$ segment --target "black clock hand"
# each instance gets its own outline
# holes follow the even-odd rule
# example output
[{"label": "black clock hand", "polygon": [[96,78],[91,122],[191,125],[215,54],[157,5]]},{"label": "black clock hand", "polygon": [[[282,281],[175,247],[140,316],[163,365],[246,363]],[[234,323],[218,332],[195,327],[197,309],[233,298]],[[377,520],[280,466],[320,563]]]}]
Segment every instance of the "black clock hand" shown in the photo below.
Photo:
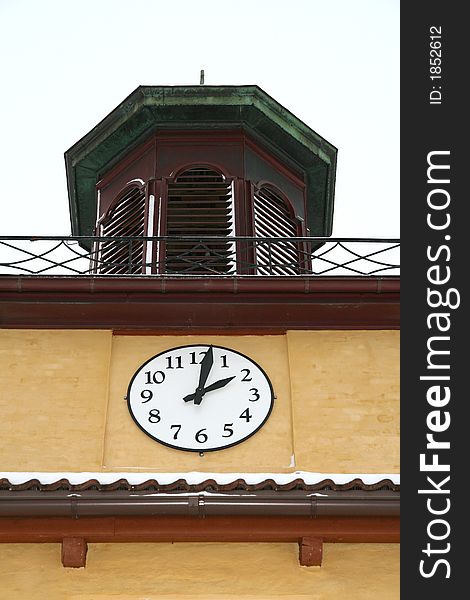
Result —
[{"label": "black clock hand", "polygon": [[210,345],[201,363],[201,367],[199,381],[198,386],[195,392],[194,399],[194,403],[198,405],[200,404],[202,399],[203,393],[203,389],[209,375],[211,369],[213,365],[213,349]]},{"label": "black clock hand", "polygon": [[205,394],[212,391],[219,389],[225,386],[236,377],[232,376],[218,381],[211,384],[205,388],[204,387],[203,393]]},{"label": "black clock hand", "polygon": [[[218,381],[210,385],[202,390],[202,394],[201,399],[207,393],[221,388],[225,386],[232,380],[236,377],[234,376],[232,377],[226,378]],[[195,399],[196,393],[185,396],[183,399],[186,403]]]}]

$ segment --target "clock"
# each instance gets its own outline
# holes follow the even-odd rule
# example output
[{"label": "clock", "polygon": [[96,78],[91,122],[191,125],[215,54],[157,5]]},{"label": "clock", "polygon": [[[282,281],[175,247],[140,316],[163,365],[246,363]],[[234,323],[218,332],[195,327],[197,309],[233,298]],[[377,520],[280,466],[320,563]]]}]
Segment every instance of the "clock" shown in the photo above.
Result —
[{"label": "clock", "polygon": [[129,384],[127,395],[128,408],[135,423],[145,434],[160,443],[175,449],[202,453],[231,447],[244,441],[256,433],[265,424],[273,409],[274,395],[272,384],[263,369],[252,359],[232,349],[214,345],[186,345],[167,350],[149,359],[136,371]]}]

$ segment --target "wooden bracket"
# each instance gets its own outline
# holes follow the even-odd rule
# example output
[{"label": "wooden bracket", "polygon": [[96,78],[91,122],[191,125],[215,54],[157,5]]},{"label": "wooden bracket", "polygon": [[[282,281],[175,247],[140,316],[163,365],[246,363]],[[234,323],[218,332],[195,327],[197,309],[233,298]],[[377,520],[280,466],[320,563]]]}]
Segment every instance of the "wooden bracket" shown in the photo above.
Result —
[{"label": "wooden bracket", "polygon": [[302,537],[299,542],[299,563],[303,566],[321,566],[322,562],[323,546],[323,539],[309,536],[307,537]]},{"label": "wooden bracket", "polygon": [[63,567],[69,567],[78,568],[86,566],[87,543],[85,539],[81,537],[64,537],[62,541],[62,547],[61,556]]}]

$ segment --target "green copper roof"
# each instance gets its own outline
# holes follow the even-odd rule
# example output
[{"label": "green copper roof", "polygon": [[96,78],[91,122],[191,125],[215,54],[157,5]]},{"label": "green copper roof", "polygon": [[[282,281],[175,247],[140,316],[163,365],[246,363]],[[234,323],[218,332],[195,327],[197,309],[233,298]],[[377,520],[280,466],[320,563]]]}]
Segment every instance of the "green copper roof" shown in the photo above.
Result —
[{"label": "green copper roof", "polygon": [[140,86],[87,134],[65,153],[70,208],[73,235],[91,235],[95,222],[96,209],[95,186],[99,179],[130,150],[142,142],[157,129],[226,129],[241,128],[285,162],[294,166],[304,174],[307,186],[308,219],[311,227],[311,235],[331,235],[333,210],[336,157],[337,149],[257,86]]}]

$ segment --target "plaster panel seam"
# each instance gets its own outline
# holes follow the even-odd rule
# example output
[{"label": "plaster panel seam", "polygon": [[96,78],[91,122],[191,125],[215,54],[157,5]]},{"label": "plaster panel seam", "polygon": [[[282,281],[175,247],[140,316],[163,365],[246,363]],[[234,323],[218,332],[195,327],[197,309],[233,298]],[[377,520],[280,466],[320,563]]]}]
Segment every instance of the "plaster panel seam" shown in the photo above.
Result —
[{"label": "plaster panel seam", "polygon": [[105,468],[104,463],[105,456],[106,450],[107,426],[108,416],[110,389],[110,376],[111,364],[113,345],[113,336],[112,331],[109,331],[108,361],[107,362],[107,374],[105,396],[104,417],[103,415],[102,444],[101,459],[100,466],[101,464],[101,469]]},{"label": "plaster panel seam", "polygon": [[287,331],[285,335],[285,340],[288,363],[289,382],[290,394],[290,406],[291,418],[290,422],[291,428],[292,450],[291,466],[295,467],[296,463],[295,454],[296,449],[295,428],[295,422],[296,414],[295,416],[294,397],[294,392],[291,373],[292,373],[292,368],[291,355],[289,341],[289,331]]}]

